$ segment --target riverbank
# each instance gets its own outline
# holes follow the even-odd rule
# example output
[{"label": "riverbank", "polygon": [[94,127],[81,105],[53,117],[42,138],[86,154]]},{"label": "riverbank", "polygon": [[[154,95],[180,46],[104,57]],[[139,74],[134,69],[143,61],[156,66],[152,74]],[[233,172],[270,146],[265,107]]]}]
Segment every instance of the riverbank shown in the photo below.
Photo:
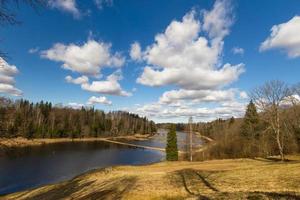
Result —
[{"label": "riverbank", "polygon": [[146,134],[136,134],[132,135],[124,136],[108,137],[88,138],[41,138],[27,139],[22,137],[12,138],[0,138],[0,151],[6,149],[20,147],[33,146],[37,146],[47,144],[57,143],[70,142],[82,142],[87,141],[85,142],[94,141],[117,140],[117,139],[138,140],[146,140],[152,137],[154,135]]},{"label": "riverbank", "polygon": [[261,199],[300,199],[300,156],[289,156],[290,162],[282,162],[266,159],[238,159],[216,160],[201,162],[163,162],[155,164],[142,166],[122,166],[97,170],[81,175],[69,181],[51,185],[3,196],[2,199],[42,199],[46,200],[59,199],[155,199]]}]

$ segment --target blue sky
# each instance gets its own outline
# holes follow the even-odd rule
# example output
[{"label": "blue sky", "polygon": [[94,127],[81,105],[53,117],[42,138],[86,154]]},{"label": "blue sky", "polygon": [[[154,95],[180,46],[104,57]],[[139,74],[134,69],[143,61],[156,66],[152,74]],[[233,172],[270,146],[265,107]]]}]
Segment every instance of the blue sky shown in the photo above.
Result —
[{"label": "blue sky", "polygon": [[300,4],[298,0],[283,1],[255,0],[248,1],[176,0],[168,1],[154,0],[150,1],[134,0],[123,1],[119,0],[91,0],[87,1],[71,0],[49,0],[49,8],[40,8],[36,13],[32,8],[22,5],[16,10],[17,18],[22,21],[22,25],[1,27],[1,49],[9,54],[9,61],[1,61],[10,72],[0,72],[0,94],[14,98],[24,98],[35,102],[43,100],[75,107],[85,105],[105,110],[126,110],[146,116],[158,122],[175,121],[187,121],[188,116],[194,116],[196,121],[207,121],[220,117],[243,116],[245,105],[249,100],[247,92],[268,80],[279,79],[291,84],[299,82],[300,68]]}]

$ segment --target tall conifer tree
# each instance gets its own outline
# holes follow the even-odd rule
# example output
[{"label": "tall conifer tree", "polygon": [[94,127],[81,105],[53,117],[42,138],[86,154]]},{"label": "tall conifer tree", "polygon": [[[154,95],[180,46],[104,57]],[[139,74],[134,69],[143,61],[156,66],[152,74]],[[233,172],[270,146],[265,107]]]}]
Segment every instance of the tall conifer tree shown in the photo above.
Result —
[{"label": "tall conifer tree", "polygon": [[178,159],[178,153],[177,142],[176,127],[175,125],[171,125],[171,126],[168,133],[167,137],[166,154],[166,160],[171,161],[177,161]]}]

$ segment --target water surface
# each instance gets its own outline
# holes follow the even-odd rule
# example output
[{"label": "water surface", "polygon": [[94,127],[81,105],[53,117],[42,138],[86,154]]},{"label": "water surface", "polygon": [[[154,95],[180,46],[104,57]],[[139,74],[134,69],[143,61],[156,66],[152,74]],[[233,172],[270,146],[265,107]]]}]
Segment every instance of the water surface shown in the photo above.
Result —
[{"label": "water surface", "polygon": [[0,158],[0,194],[10,193],[43,185],[70,179],[77,175],[78,175],[92,169],[118,165],[138,165],[151,163],[160,161],[165,157],[163,152],[156,151],[131,147],[98,141],[93,142],[70,142],[53,144],[49,144],[41,146],[29,147],[12,150],[9,155]]},{"label": "water surface", "polygon": [[[137,148],[100,141],[71,142],[52,144],[48,144],[41,146],[35,146],[15,149],[10,151],[8,155],[0,157],[0,194],[4,194],[23,190],[43,185],[57,182],[67,180],[92,169],[118,165],[136,165],[147,164],[162,161],[165,157],[165,153],[160,151]],[[163,130],[159,130],[157,134],[149,140],[139,141],[125,141],[129,143],[156,147],[165,148],[167,132]],[[178,148],[184,151],[185,149],[186,134],[182,132],[177,132]],[[201,144],[201,140],[194,137],[195,146]]]}]

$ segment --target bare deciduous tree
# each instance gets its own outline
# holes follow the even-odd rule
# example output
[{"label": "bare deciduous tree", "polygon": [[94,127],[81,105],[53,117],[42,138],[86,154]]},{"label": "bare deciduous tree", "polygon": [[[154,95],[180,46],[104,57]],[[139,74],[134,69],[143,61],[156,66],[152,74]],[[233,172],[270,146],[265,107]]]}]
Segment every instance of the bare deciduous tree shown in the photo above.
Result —
[{"label": "bare deciduous tree", "polygon": [[292,88],[293,97],[292,100],[294,105],[299,105],[300,103],[300,81],[299,83],[294,85]]},{"label": "bare deciduous tree", "polygon": [[254,89],[251,94],[251,97],[257,106],[264,116],[265,120],[269,125],[267,128],[274,134],[275,138],[281,158],[281,160],[284,160],[284,133],[282,132],[280,112],[281,110],[281,106],[286,103],[287,99],[292,95],[291,91],[288,86],[284,82],[276,80],[267,82],[261,86]]}]

